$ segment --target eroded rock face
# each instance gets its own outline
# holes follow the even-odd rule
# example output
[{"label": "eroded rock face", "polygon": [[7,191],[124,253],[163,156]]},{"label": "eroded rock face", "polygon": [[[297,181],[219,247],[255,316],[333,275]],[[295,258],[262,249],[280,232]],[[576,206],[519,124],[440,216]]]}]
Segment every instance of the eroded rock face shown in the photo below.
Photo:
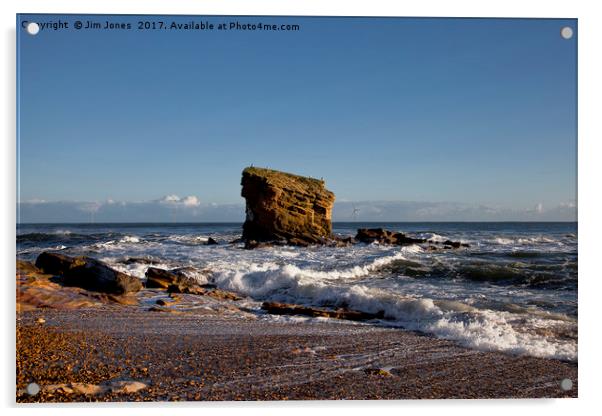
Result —
[{"label": "eroded rock face", "polygon": [[324,181],[268,169],[249,167],[242,172],[242,195],[246,200],[246,220],[243,226],[243,240],[248,241],[264,242],[269,241],[286,240],[288,244],[301,245],[322,243],[331,236],[332,227],[331,222],[331,213],[335,198],[334,194],[325,188]]}]

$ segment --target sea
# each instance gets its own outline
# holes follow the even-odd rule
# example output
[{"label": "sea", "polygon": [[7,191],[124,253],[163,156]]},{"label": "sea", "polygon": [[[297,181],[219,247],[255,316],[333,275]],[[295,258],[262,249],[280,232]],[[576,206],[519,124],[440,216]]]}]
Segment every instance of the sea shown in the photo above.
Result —
[{"label": "sea", "polygon": [[[247,296],[249,308],[265,319],[284,319],[263,313],[260,308],[262,301],[275,301],[322,307],[342,307],[373,313],[384,311],[384,318],[357,325],[376,325],[422,332],[430,336],[451,340],[470,348],[549,358],[577,362],[578,281],[577,222],[502,222],[376,223],[333,223],[333,232],[342,237],[355,235],[358,228],[383,228],[437,241],[452,240],[470,244],[470,248],[430,251],[416,245],[403,247],[361,243],[347,247],[271,247],[247,250],[237,240],[241,235],[242,223],[58,224],[18,224],[17,229],[17,258],[33,261],[44,250],[54,250],[69,255],[86,255],[106,262],[114,268],[143,279],[148,264],[142,261],[124,261],[131,258],[153,259],[158,262],[154,267],[171,268],[187,266],[210,271],[210,275],[200,273],[198,279]],[[219,245],[206,245],[209,236],[218,241]]]}]

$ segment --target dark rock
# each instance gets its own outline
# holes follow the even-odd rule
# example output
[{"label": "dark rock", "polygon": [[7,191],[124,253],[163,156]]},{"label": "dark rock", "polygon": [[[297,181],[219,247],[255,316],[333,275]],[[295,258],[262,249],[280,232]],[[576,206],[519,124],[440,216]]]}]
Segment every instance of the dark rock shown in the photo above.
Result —
[{"label": "dark rock", "polygon": [[461,244],[460,242],[454,242],[450,240],[447,240],[443,242],[444,247],[445,246],[451,246],[453,248],[458,248],[462,245]]},{"label": "dark rock", "polygon": [[394,232],[380,228],[373,229],[359,229],[355,238],[357,240],[364,243],[372,243],[376,242],[380,244],[401,245],[423,244],[426,243],[431,244],[427,249],[432,250],[437,249],[432,244],[443,245],[444,249],[458,248],[463,247],[469,247],[469,244],[447,240],[442,243],[437,241],[418,238],[413,238],[399,232]]},{"label": "dark rock", "polygon": [[196,284],[176,283],[177,284],[172,284],[167,287],[167,291],[170,293],[178,293],[198,295],[203,295],[207,294],[207,290]]},{"label": "dark rock", "polygon": [[162,261],[146,257],[130,257],[120,262],[123,264],[147,264],[151,265],[158,264]]},{"label": "dark rock", "polygon": [[347,309],[336,309],[336,310],[306,306],[291,304],[272,302],[264,302],[261,307],[264,310],[271,314],[286,315],[301,315],[315,317],[324,317],[357,321],[376,319],[380,319],[384,318],[384,313],[382,310],[378,313],[368,313],[359,311],[355,311]]},{"label": "dark rock", "polygon": [[241,299],[241,297],[236,294],[236,293],[219,289],[215,289],[210,291],[206,292],[206,295],[220,300],[231,300],[235,301]]},{"label": "dark rock", "polygon": [[113,269],[101,261],[87,257],[72,257],[56,253],[48,252],[43,252],[38,257],[36,261],[36,266],[46,273],[55,275],[62,276],[62,283],[67,286],[74,286],[89,290],[114,294],[123,294],[137,292],[142,288],[142,284],[138,278],[126,274]]},{"label": "dark rock", "polygon": [[193,276],[199,272],[195,269],[190,267],[186,267],[167,270],[154,267],[149,267],[145,273],[147,278],[146,285],[147,288],[155,288],[166,289],[171,285],[191,285],[198,284],[198,281]]},{"label": "dark rock", "polygon": [[307,247],[309,246],[309,242],[303,239],[299,238],[292,238],[288,240],[288,244],[290,245],[303,247]]},{"label": "dark rock", "polygon": [[273,241],[259,242],[255,240],[246,240],[244,248],[247,249],[252,249],[270,247],[277,245],[277,241]]},{"label": "dark rock", "polygon": [[74,286],[83,288],[89,290],[115,294],[121,294],[134,293],[140,290],[142,286],[140,279],[115,270],[104,263],[95,259],[83,257],[84,264],[76,267],[71,267],[63,274],[64,278],[64,284],[68,286]]},{"label": "dark rock", "polygon": [[267,242],[284,240],[291,244],[299,245],[304,244],[320,244],[330,237],[332,229],[331,220],[331,213],[335,198],[333,193],[327,190],[324,185],[324,181],[268,169],[250,167],[244,170],[242,176],[242,195],[246,201],[246,220],[243,226],[243,240],[248,241]]},{"label": "dark rock", "polygon": [[207,243],[207,245],[217,245],[219,244],[216,240],[211,237],[209,237]]},{"label": "dark rock", "polygon": [[374,229],[358,229],[355,239],[361,242],[368,243],[378,242],[380,244],[403,245],[419,244],[427,242],[425,241],[427,240],[408,237],[404,233],[394,232],[380,228]]},{"label": "dark rock", "polygon": [[62,276],[67,271],[72,268],[81,266],[85,264],[85,260],[81,257],[72,257],[57,253],[49,252],[43,252],[36,258],[35,266],[47,274],[58,275]]}]

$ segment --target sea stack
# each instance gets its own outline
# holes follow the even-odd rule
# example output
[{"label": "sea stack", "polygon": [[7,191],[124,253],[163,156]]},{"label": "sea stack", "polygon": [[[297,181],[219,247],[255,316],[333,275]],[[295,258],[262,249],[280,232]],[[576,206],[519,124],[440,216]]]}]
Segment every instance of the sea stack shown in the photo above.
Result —
[{"label": "sea stack", "polygon": [[331,215],[335,197],[334,193],[326,189],[324,181],[269,169],[249,167],[242,171],[242,190],[241,195],[246,199],[246,220],[243,226],[243,239],[248,242],[284,241],[293,245],[303,245],[324,243],[332,234]]}]

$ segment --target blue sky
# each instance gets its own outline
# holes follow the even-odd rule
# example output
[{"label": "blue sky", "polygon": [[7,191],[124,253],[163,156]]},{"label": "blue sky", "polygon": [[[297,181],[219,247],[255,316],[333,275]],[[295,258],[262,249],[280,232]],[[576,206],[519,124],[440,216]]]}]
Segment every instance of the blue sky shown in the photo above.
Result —
[{"label": "blue sky", "polygon": [[[576,20],[335,18],[134,17],[21,15],[22,20],[45,22],[88,20],[132,23],[133,30],[43,30],[34,37],[18,29],[19,181],[21,221],[71,221],[94,212],[99,221],[169,220],[178,206],[180,220],[233,220],[243,202],[240,196],[240,172],[251,164],[323,178],[338,198],[333,217],[345,220],[350,203],[364,204],[364,220],[411,220],[418,214],[399,207],[422,207],[420,220],[574,220],[576,216],[576,36],[568,40],[560,37],[560,28],[570,25],[577,34]],[[136,30],[138,20],[177,21],[295,23],[301,30],[285,32]],[[386,217],[366,214],[386,206]],[[109,208],[122,205],[119,216]]]}]

